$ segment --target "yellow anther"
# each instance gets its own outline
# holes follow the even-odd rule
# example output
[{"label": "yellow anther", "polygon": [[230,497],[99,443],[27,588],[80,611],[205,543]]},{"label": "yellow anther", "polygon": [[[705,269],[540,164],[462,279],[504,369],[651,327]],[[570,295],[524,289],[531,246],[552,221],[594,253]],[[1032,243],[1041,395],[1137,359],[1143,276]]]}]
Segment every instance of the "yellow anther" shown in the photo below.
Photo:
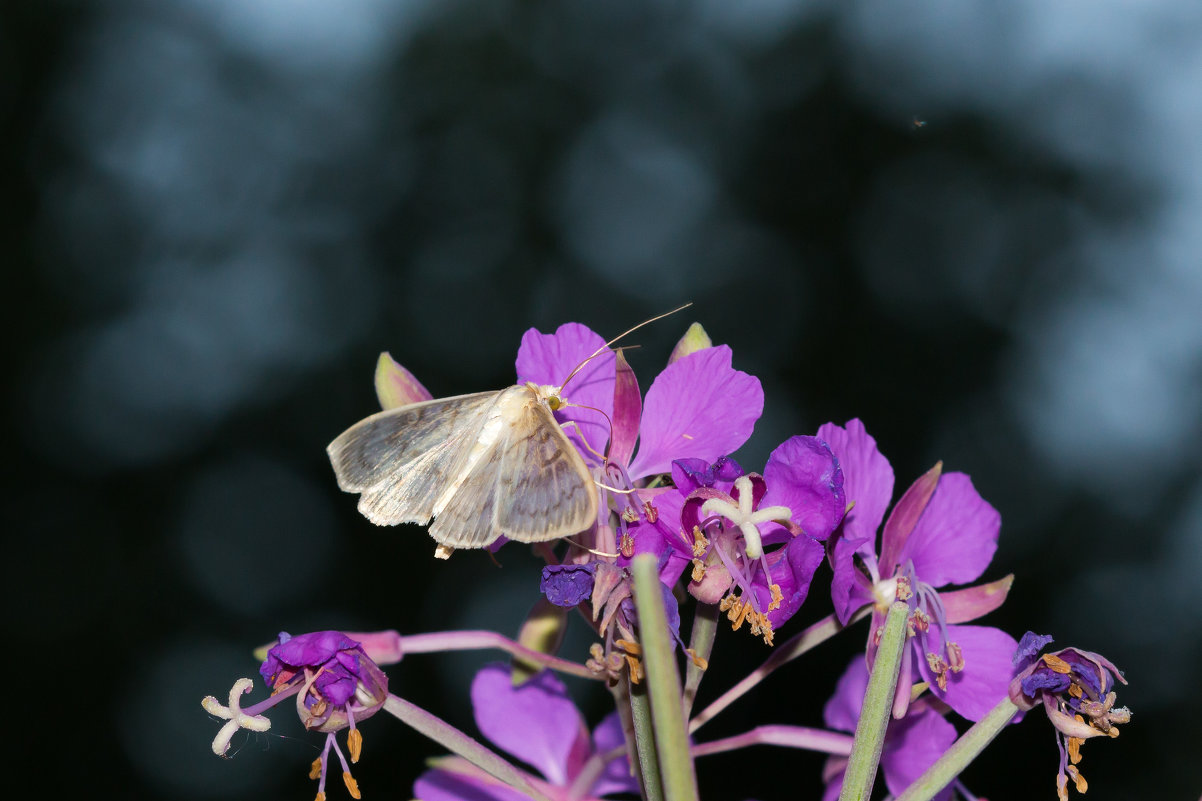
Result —
[{"label": "yellow anther", "polygon": [[359,761],[362,749],[362,744],[363,738],[360,730],[356,728],[350,731],[348,735],[348,749],[350,753],[352,763],[356,763]]},{"label": "yellow anther", "polygon": [[691,574],[691,581],[699,583],[704,579],[706,568],[703,562],[699,559],[694,559],[692,562],[693,568]]},{"label": "yellow anther", "polygon": [[638,521],[638,514],[633,509],[628,507],[622,513],[622,519],[628,523],[634,523]]},{"label": "yellow anther", "polygon": [[315,798],[315,801],[326,801],[326,797],[324,792],[318,792]]},{"label": "yellow anther", "polygon": [[349,772],[345,772],[341,775],[349,793],[353,799],[361,799],[361,795],[356,781]]},{"label": "yellow anther", "polygon": [[643,508],[647,522],[653,524],[657,522],[658,518],[658,509],[649,501],[644,501]]},{"label": "yellow anther", "polygon": [[704,555],[710,544],[699,526],[694,526],[693,533],[693,556],[699,558]]},{"label": "yellow anther", "polygon": [[630,675],[631,684],[639,684],[644,674],[640,661],[634,656],[626,654],[625,657]]},{"label": "yellow anther", "polygon": [[699,656],[691,649],[686,649],[685,653],[686,653],[694,665],[703,671],[708,669],[708,660],[705,659]]},{"label": "yellow anther", "polygon": [[616,639],[614,643],[627,652],[636,656],[641,654],[641,647],[639,643],[624,639]]},{"label": "yellow anther", "polygon": [[780,607],[783,600],[783,595],[780,587],[778,584],[772,583],[769,588],[771,593],[771,600],[767,611],[772,611]]},{"label": "yellow anther", "polygon": [[1072,669],[1070,664],[1064,660],[1053,654],[1044,654],[1041,658],[1048,667],[1054,672],[1062,674],[1069,674]]},{"label": "yellow anther", "polygon": [[1070,766],[1067,769],[1069,776],[1073,779],[1076,790],[1082,794],[1086,793],[1088,789],[1088,784],[1084,777],[1077,768]]},{"label": "yellow anther", "polygon": [[322,760],[319,756],[311,765],[309,776],[310,780],[315,780],[320,777],[322,765]]}]

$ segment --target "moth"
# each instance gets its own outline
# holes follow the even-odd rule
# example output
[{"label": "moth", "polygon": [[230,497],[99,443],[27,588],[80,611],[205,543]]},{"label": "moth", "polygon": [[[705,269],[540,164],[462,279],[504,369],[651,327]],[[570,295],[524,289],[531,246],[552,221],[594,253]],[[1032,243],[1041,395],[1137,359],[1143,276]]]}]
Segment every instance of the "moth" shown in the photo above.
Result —
[{"label": "moth", "polygon": [[[564,404],[560,396],[564,386],[588,361],[606,351],[619,337],[607,343],[573,371],[558,388],[528,382],[500,390],[425,401],[377,413],[353,425],[331,442],[327,449],[340,489],[360,495],[358,510],[376,525],[425,524],[437,544],[436,557],[447,558],[454,549],[486,548],[502,536],[524,543],[544,542],[574,535],[591,527],[598,514],[597,491],[588,467],[552,413]],[[620,336],[667,315],[643,322]]]}]

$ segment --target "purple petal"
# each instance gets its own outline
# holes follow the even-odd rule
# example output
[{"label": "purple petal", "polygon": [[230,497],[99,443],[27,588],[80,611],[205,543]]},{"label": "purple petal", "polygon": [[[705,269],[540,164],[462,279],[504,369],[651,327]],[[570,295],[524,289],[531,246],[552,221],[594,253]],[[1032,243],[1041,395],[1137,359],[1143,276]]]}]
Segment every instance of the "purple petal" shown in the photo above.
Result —
[{"label": "purple petal", "polygon": [[854,732],[857,724],[868,682],[869,672],[863,655],[856,655],[838,681],[834,695],[828,700],[823,709],[823,719],[827,727],[846,732]]},{"label": "purple petal", "polygon": [[503,784],[490,776],[465,773],[454,773],[441,770],[431,770],[422,774],[415,783],[413,790],[414,797],[427,801],[530,801],[528,796]]},{"label": "purple petal", "polygon": [[[1018,643],[1007,633],[993,627],[948,625],[948,636],[961,647],[965,666],[961,672],[948,674],[948,688],[940,692],[924,656],[920,656],[915,660],[925,680],[931,683],[931,691],[969,721],[978,721],[1004,698],[1008,696],[1009,685],[1013,674],[1012,658]],[[937,627],[932,627],[928,634],[932,647],[942,648]]]},{"label": "purple petal", "polygon": [[613,413],[613,432],[608,456],[612,462],[621,465],[629,464],[637,440],[641,414],[641,398],[637,378],[621,350],[616,353],[616,381],[614,390]]},{"label": "purple petal", "polygon": [[[1022,671],[1035,660],[1044,647],[1052,643],[1055,639],[1050,635],[1038,635],[1031,631],[1027,631],[1022,637],[1013,657],[1012,663],[1016,671]],[[946,594],[941,593],[941,597]]]},{"label": "purple petal", "polygon": [[875,532],[864,535],[858,540],[851,538],[851,532],[845,527],[835,540],[832,560],[833,570],[831,589],[832,600],[837,617],[841,624],[846,625],[851,616],[862,606],[874,600],[870,581],[855,564],[857,554],[869,565],[875,568],[877,563],[873,545]]},{"label": "purple petal", "polygon": [[846,502],[844,491],[844,477],[838,462],[827,443],[815,437],[807,436],[793,436],[777,447],[769,457],[764,474],[767,491],[761,502],[762,506],[786,505],[792,512],[792,519],[807,534],[817,540],[825,540],[843,518]]},{"label": "purple petal", "polygon": [[574,607],[588,598],[592,593],[596,568],[596,563],[581,564],[548,565],[543,568],[540,583],[540,590],[552,604],[562,607]]},{"label": "purple petal", "polygon": [[[628,793],[637,794],[639,790],[638,781],[631,775],[628,757],[624,755],[607,763],[601,775],[588,793],[592,796],[597,797],[617,793]],[[619,714],[615,711],[606,716],[593,732],[594,753],[602,754],[607,753],[623,745],[625,741],[621,726]]]},{"label": "purple petal", "polygon": [[819,428],[817,436],[828,444],[838,460],[844,475],[844,492],[848,502],[855,505],[847,514],[843,526],[859,540],[869,536],[874,541],[892,497],[894,482],[894,474],[889,463],[877,448],[876,441],[867,433],[860,419],[851,419],[843,428],[828,422]]},{"label": "purple petal", "polygon": [[[900,794],[942,756],[957,738],[955,727],[930,707],[920,710],[915,708],[902,720],[894,722],[888,730],[881,758],[881,766],[888,789],[895,796]],[[947,787],[933,797],[938,801],[946,801],[952,797],[953,788]]]},{"label": "purple petal", "polygon": [[763,410],[763,391],[757,378],[731,368],[732,355],[729,346],[717,346],[693,353],[669,365],[656,377],[647,394],[641,426],[640,447],[629,471],[632,478],[669,472],[674,459],[697,457],[712,463],[723,455],[732,453],[747,440]]},{"label": "purple petal", "polygon": [[[778,629],[800,609],[806,598],[815,572],[825,557],[825,550],[821,543],[802,533],[775,553],[784,553],[774,565],[771,553],[767,560],[771,569],[773,579],[781,589],[782,601],[778,608],[767,612],[767,616],[774,629]],[[757,572],[752,589],[766,610],[772,595],[765,584],[762,572]]]},{"label": "purple petal", "polygon": [[671,473],[674,485],[682,495],[687,495],[691,492],[702,487],[713,488],[729,493],[735,479],[744,475],[744,471],[736,461],[728,456],[721,456],[712,464],[698,458],[677,459],[672,462]]},{"label": "purple petal", "polygon": [[[519,382],[532,382],[539,385],[562,386],[562,399],[576,406],[567,406],[554,414],[560,422],[576,421],[593,449],[601,451],[611,436],[608,419],[612,419],[615,377],[615,356],[613,351],[603,350],[569,380],[570,373],[606,345],[605,340],[585,326],[577,323],[566,323],[558,328],[555,334],[542,334],[535,329],[528,330],[523,336],[516,363]],[[573,427],[566,431],[588,461],[595,458],[582,444]]]},{"label": "purple petal", "polygon": [[898,555],[900,561],[913,560],[916,574],[920,579],[936,587],[948,584],[964,584],[978,579],[990,562],[996,550],[1001,521],[999,513],[978,494],[967,474],[956,472],[942,475],[935,493],[904,548]]},{"label": "purple petal", "polygon": [[[656,521],[652,524],[644,515],[627,529],[634,542],[634,555],[650,553],[661,559],[665,552],[669,553],[667,564],[661,566],[661,581],[669,585],[674,584],[692,559],[691,541],[686,543],[681,534],[681,512],[685,499],[672,488],[659,488],[652,490],[639,490],[640,496],[650,502],[656,513]],[[625,557],[619,557],[617,564],[627,568],[631,560]]]},{"label": "purple petal", "polygon": [[477,726],[485,737],[513,756],[537,768],[551,784],[565,786],[575,777],[568,774],[574,754],[587,747],[588,735],[579,711],[568,697],[564,685],[549,671],[544,670],[517,688],[513,687],[509,666],[491,663],[476,674],[471,687],[471,697]]},{"label": "purple petal", "polygon": [[[884,527],[881,540],[880,565],[885,577],[893,576],[896,566],[902,563],[901,556],[921,516],[925,511],[938,484],[942,470],[942,463],[938,463],[909,487],[895,505]],[[928,580],[919,572],[919,577]]]},{"label": "purple petal", "polygon": [[269,649],[267,658],[260,669],[260,673],[270,686],[273,682],[276,675],[284,668],[296,671],[305,667],[317,668],[329,661],[341,650],[358,649],[358,643],[339,631],[321,631],[298,635],[294,637],[285,632],[280,632],[278,644]]},{"label": "purple petal", "polygon": [[974,620],[1000,607],[1006,599],[1013,583],[1015,575],[1011,574],[996,581],[958,590],[939,592],[940,598],[944,606],[946,621],[950,623],[962,623]]}]

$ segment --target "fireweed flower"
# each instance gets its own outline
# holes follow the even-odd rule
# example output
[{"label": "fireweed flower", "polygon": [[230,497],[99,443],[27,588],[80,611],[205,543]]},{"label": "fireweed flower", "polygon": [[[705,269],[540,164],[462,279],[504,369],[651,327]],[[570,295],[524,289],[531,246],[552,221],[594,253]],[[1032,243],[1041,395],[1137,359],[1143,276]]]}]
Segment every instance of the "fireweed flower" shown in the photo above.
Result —
[{"label": "fireweed flower", "polygon": [[[606,717],[590,736],[580,712],[571,701],[563,684],[546,670],[516,688],[512,684],[510,667],[496,663],[482,669],[473,680],[471,695],[475,719],[480,732],[497,747],[534,768],[540,776],[528,775],[528,781],[551,799],[584,801],[618,793],[638,793],[638,783],[631,777],[617,712]],[[414,785],[413,796],[426,801],[514,801],[528,797],[499,782],[457,756],[437,760],[435,769],[424,773]]]},{"label": "fireweed flower", "polygon": [[310,777],[319,780],[317,800],[324,801],[329,752],[333,750],[341,765],[343,779],[352,797],[358,799],[360,794],[345,757],[334,739],[337,731],[348,728],[347,744],[352,762],[357,762],[361,754],[362,736],[356,724],[375,714],[387,698],[387,677],[367,655],[360,643],[337,631],[324,631],[295,636],[282,632],[277,643],[270,651],[259,672],[273,692],[270,698],[245,710],[239,709],[238,698],[252,687],[251,679],[240,679],[231,691],[228,706],[223,706],[210,695],[201,703],[210,714],[229,720],[213,742],[213,751],[224,756],[234,734],[240,728],[266,732],[271,723],[259,713],[294,695],[297,711],[305,728],[326,733],[326,742],[321,755],[311,766]]},{"label": "fireweed flower", "polygon": [[833,550],[832,598],[839,621],[844,624],[864,604],[874,604],[867,659],[871,663],[885,614],[893,600],[904,600],[909,606],[910,647],[904,652],[894,707],[894,717],[902,717],[910,698],[909,689],[918,672],[934,694],[967,719],[977,721],[1005,696],[1011,675],[1011,657],[1017,644],[1006,632],[990,627],[956,625],[983,615],[1003,602],[1010,579],[954,592],[938,593],[937,588],[979,579],[995,553],[1001,515],[976,492],[969,477],[962,473],[942,473],[940,464],[916,481],[899,500],[884,525],[879,556],[875,546],[876,532],[893,493],[893,471],[858,419],[844,427],[826,423],[819,430],[819,436],[829,443],[843,468],[847,498],[854,505],[847,513]]},{"label": "fireweed flower", "polygon": [[1057,790],[1060,801],[1066,801],[1068,779],[1072,779],[1078,792],[1085,793],[1089,786],[1077,766],[1082,759],[1080,749],[1085,739],[1101,736],[1118,737],[1118,725],[1130,722],[1131,712],[1125,707],[1116,707],[1115,680],[1127,684],[1123,675],[1113,663],[1098,654],[1070,647],[1054,653],[1038,654],[1044,647],[1052,642],[1052,637],[1026,632],[1014,654],[1014,667],[1018,673],[1010,685],[1009,698],[1020,710],[1029,711],[1041,702],[1056,730],[1060,754]]},{"label": "fireweed flower", "polygon": [[[880,761],[880,767],[890,794],[896,797],[940,758],[957,738],[956,729],[935,709],[921,699],[909,707],[904,718],[895,721],[887,728]],[[868,668],[862,658],[855,658],[837,683],[835,693],[827,702],[823,710],[824,723],[830,728],[848,732],[855,732],[869,678]],[[834,801],[841,792],[847,757],[830,757],[823,772],[825,787],[822,801]],[[935,801],[950,801],[954,788],[949,786],[934,796]]]},{"label": "fireweed flower", "polygon": [[[733,471],[717,465],[701,471],[696,464],[677,464],[672,474],[681,492],[687,492],[681,515],[681,534],[668,541],[692,558],[690,593],[702,602],[719,604],[736,629],[746,620],[754,633],[771,645],[774,630],[795,614],[807,596],[811,579],[825,552],[822,543],[840,523],[845,507],[842,470],[830,448],[817,437],[795,436],[781,444],[770,455],[763,476],[753,473],[728,480]],[[782,545],[768,552],[765,546]]]}]

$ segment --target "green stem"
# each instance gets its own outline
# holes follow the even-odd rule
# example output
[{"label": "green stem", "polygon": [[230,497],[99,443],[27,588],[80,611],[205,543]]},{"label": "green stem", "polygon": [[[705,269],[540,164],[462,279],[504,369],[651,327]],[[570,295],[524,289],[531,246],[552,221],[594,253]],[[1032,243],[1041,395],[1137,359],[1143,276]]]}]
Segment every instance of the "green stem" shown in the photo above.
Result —
[{"label": "green stem", "polygon": [[855,737],[845,774],[839,801],[866,801],[870,798],[891,713],[906,635],[907,605],[903,602],[894,602],[890,607],[883,628],[883,633],[869,679],[855,733]]},{"label": "green stem", "polygon": [[681,711],[682,695],[672,639],[669,634],[656,558],[650,554],[640,554],[631,563],[634,580],[634,597],[638,619],[639,634],[654,727],[656,750],[662,773],[664,794],[670,801],[697,801],[698,792],[684,721]]},{"label": "green stem", "polygon": [[664,792],[660,766],[655,745],[653,720],[649,697],[645,685],[630,686],[629,694],[630,710],[633,725],[640,782],[645,801],[664,801]]},{"label": "green stem", "polygon": [[690,647],[693,657],[686,662],[686,676],[683,701],[683,712],[685,720],[689,718],[699,685],[706,670],[697,664],[698,660],[707,665],[711,654],[716,634],[719,611],[716,604],[697,603],[690,641]]},{"label": "green stem", "polygon": [[898,797],[895,801],[928,801],[954,780],[963,770],[1005,727],[1019,711],[1009,698],[1005,698],[968,730],[925,772]]},{"label": "green stem", "polygon": [[525,774],[492,751],[461,731],[420,707],[394,695],[388,694],[384,704],[384,709],[423,735],[451,751],[510,787],[539,801],[552,801],[547,796],[535,788],[527,779]]}]

